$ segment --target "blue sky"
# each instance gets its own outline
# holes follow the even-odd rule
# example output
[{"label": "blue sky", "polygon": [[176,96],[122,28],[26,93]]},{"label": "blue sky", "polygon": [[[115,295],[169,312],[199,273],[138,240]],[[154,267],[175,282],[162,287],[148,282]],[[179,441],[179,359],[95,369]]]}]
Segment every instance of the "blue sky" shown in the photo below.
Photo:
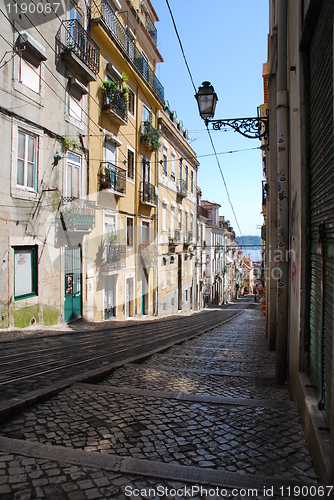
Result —
[{"label": "blue sky", "polygon": [[[216,108],[215,118],[231,118],[256,116],[258,106],[263,103],[262,65],[267,60],[268,0],[184,0],[168,0],[170,5],[196,89],[207,79],[214,87],[219,99]],[[153,4],[160,20],[156,25],[158,32],[158,46],[164,60],[157,68],[157,75],[165,90],[165,97],[189,131],[191,138],[191,145],[197,154],[200,164],[198,175],[198,185],[202,188],[203,198],[221,204],[220,214],[230,221],[238,236],[240,234],[224,186],[205,125],[199,116],[192,83],[185,64],[167,5],[166,0],[153,0]],[[219,161],[242,234],[260,234],[258,227],[263,224],[261,198],[262,163],[260,150],[249,150],[260,146],[260,141],[256,139],[247,139],[229,129],[228,131],[210,131],[217,153],[239,150],[248,150],[230,154],[218,154]]]}]

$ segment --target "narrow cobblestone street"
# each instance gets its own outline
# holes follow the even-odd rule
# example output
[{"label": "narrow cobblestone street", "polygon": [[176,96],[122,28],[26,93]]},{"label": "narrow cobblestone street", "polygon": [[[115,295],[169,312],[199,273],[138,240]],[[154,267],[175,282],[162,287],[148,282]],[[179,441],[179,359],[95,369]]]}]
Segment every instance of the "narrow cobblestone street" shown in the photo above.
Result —
[{"label": "narrow cobblestone street", "polygon": [[7,422],[0,428],[0,500],[44,498],[50,499],[169,498],[293,498],[291,491],[304,491],[302,498],[329,497],[329,489],[322,495],[309,452],[296,406],[290,399],[286,386],[277,385],[274,378],[274,353],[268,351],[259,306],[254,304],[236,317],[217,328],[148,357],[141,363],[127,363],[98,384],[76,383],[54,397],[26,411]]}]

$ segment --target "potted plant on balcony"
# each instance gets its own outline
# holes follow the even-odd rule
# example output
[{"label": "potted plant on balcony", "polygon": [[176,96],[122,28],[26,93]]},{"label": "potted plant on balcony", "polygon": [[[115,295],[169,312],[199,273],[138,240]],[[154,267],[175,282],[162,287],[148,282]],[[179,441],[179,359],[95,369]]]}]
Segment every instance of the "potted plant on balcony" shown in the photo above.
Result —
[{"label": "potted plant on balcony", "polygon": [[109,233],[106,239],[106,240],[109,244],[114,245],[117,243],[118,243],[118,235],[114,233]]},{"label": "potted plant on balcony", "polygon": [[156,151],[159,149],[160,145],[160,138],[161,134],[160,133],[152,124],[151,120],[146,122],[145,123],[140,138],[140,142],[145,146],[147,150],[152,151]]},{"label": "potted plant on balcony", "polygon": [[100,191],[103,190],[108,189],[109,187],[110,170],[107,166],[103,166],[101,165],[99,173],[99,187]]},{"label": "potted plant on balcony", "polygon": [[115,82],[110,80],[106,80],[102,82],[102,84],[104,91],[104,105],[105,109],[110,109],[110,105],[112,100],[113,95],[117,89],[117,86]]}]

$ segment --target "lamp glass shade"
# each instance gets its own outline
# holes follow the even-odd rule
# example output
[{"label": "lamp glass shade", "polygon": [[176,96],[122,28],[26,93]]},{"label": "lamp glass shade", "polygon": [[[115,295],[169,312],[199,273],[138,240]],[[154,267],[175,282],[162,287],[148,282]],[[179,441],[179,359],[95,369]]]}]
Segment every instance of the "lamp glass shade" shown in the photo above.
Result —
[{"label": "lamp glass shade", "polygon": [[202,86],[198,90],[197,94],[195,95],[198,105],[200,115],[203,120],[207,119],[214,116],[216,104],[218,100],[217,94],[215,93],[212,85],[208,82],[203,82]]}]

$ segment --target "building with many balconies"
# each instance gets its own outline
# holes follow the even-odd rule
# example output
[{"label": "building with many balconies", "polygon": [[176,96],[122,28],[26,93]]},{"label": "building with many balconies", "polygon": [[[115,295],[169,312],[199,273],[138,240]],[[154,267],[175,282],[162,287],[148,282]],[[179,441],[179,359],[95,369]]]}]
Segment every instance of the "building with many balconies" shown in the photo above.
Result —
[{"label": "building with many balconies", "polygon": [[187,311],[196,308],[196,280],[195,257],[196,235],[196,204],[197,172],[199,164],[194,151],[189,144],[188,130],[184,128],[182,121],[178,119],[175,111],[171,110],[168,101],[165,101],[164,109],[159,112],[158,122],[161,135],[161,146],[159,150],[158,179],[159,192],[158,209],[158,243],[159,247],[158,288],[158,314],[174,313],[183,310]]},{"label": "building with many balconies", "polygon": [[89,238],[87,281],[87,288],[92,291],[91,301],[93,305],[87,315],[92,319],[99,320],[114,318],[122,319],[138,315],[157,314],[158,263],[157,254],[158,197],[157,170],[158,150],[160,146],[160,134],[158,130],[158,112],[163,108],[164,90],[156,75],[156,64],[163,61],[157,46],[157,31],[154,24],[159,19],[150,1],[128,0],[100,0],[92,5],[91,35],[101,50],[100,69],[97,80],[90,85],[90,136],[89,145],[90,155],[89,186],[90,198],[96,202],[97,212],[95,228]]}]

